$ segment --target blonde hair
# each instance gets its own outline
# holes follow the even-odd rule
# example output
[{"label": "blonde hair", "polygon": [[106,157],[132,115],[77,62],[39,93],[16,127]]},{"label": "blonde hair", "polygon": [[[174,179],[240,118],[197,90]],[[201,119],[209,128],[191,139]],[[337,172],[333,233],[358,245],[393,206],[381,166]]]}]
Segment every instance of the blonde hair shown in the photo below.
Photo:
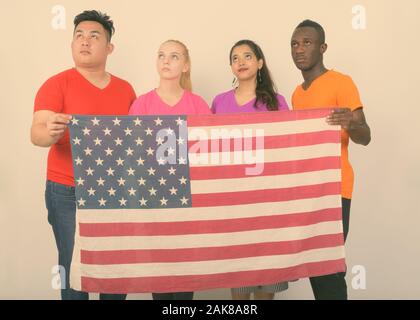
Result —
[{"label": "blonde hair", "polygon": [[188,71],[182,73],[180,80],[180,86],[185,90],[192,91],[191,72],[191,61],[188,48],[187,48],[185,44],[178,40],[172,40],[172,39],[164,42],[163,44],[171,42],[179,45],[183,48],[186,61],[186,62],[189,66]]}]

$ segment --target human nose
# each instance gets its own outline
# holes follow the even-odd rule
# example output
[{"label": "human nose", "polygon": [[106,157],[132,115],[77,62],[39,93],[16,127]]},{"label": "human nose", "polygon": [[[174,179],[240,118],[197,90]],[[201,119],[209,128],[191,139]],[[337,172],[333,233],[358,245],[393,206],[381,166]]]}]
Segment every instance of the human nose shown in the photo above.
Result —
[{"label": "human nose", "polygon": [[304,45],[300,43],[296,43],[295,47],[294,48],[295,53],[300,54],[300,53],[304,53],[305,49],[305,46]]},{"label": "human nose", "polygon": [[89,40],[88,37],[82,36],[80,40],[81,40],[82,47],[83,46],[89,46],[90,42],[89,44]]}]

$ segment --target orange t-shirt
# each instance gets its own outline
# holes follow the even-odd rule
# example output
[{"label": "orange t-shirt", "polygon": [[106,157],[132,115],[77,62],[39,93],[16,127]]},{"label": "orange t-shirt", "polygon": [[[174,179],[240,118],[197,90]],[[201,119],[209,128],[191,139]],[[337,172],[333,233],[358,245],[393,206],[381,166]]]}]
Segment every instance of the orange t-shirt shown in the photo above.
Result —
[{"label": "orange t-shirt", "polygon": [[[97,88],[86,79],[74,68],[65,71],[54,76],[47,80],[40,88],[35,98],[34,111],[47,110],[58,113],[92,115],[127,115],[132,102],[137,98],[132,87],[128,82],[111,75],[111,80],[107,87],[103,89]],[[74,179],[71,155],[71,150],[68,129],[64,136],[55,144],[50,147],[48,156],[47,179],[59,183],[71,186],[74,186]]]},{"label": "orange t-shirt", "polygon": [[[295,90],[292,97],[292,105],[294,110],[307,109],[332,108],[343,107],[349,108],[353,111],[363,106],[362,105],[358,90],[351,77],[345,75],[335,71],[329,70],[318,78],[314,80],[309,88],[305,91],[300,84]],[[341,139],[341,152],[342,174],[342,197],[351,199],[352,195],[354,180],[354,173],[348,158],[348,152],[349,136],[346,130],[342,130]]]}]

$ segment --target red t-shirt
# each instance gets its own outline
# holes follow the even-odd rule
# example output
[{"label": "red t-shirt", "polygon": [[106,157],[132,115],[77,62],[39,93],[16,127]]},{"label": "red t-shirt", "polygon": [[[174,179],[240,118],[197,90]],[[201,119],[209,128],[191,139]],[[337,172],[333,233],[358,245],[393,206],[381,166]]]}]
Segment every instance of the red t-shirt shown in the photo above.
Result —
[{"label": "red t-shirt", "polygon": [[[40,88],[35,98],[34,111],[47,110],[58,113],[71,114],[98,115],[127,115],[131,105],[136,98],[136,95],[132,87],[128,82],[111,75],[111,80],[106,88],[101,89],[93,85],[74,68],[72,68],[56,75],[47,80]],[[71,186],[74,186],[74,179],[71,156],[71,150],[68,129],[64,136],[55,144],[50,147],[48,158],[47,179],[59,183]]]}]

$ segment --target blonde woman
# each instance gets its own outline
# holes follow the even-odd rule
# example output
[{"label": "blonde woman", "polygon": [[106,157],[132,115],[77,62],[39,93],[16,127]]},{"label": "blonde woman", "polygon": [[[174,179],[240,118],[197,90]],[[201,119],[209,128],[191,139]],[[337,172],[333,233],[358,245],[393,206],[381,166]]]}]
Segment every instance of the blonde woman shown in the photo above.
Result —
[{"label": "blonde woman", "polygon": [[[168,40],[161,45],[158,52],[156,65],[160,78],[159,84],[158,88],[154,89],[138,98],[133,104],[130,109],[129,115],[176,115],[199,114],[211,114],[208,104],[198,95],[192,93],[191,72],[191,63],[188,49],[182,42],[175,40]],[[174,293],[153,293],[152,295],[154,300],[193,300],[193,292],[176,292]]]},{"label": "blonde woman", "polygon": [[157,57],[157,70],[160,76],[160,80],[158,88],[154,89],[138,98],[131,107],[130,111],[130,115],[173,115],[194,114],[210,114],[211,112],[208,105],[202,97],[192,93],[191,72],[191,63],[188,49],[182,42],[175,40],[167,40],[160,46]]}]

